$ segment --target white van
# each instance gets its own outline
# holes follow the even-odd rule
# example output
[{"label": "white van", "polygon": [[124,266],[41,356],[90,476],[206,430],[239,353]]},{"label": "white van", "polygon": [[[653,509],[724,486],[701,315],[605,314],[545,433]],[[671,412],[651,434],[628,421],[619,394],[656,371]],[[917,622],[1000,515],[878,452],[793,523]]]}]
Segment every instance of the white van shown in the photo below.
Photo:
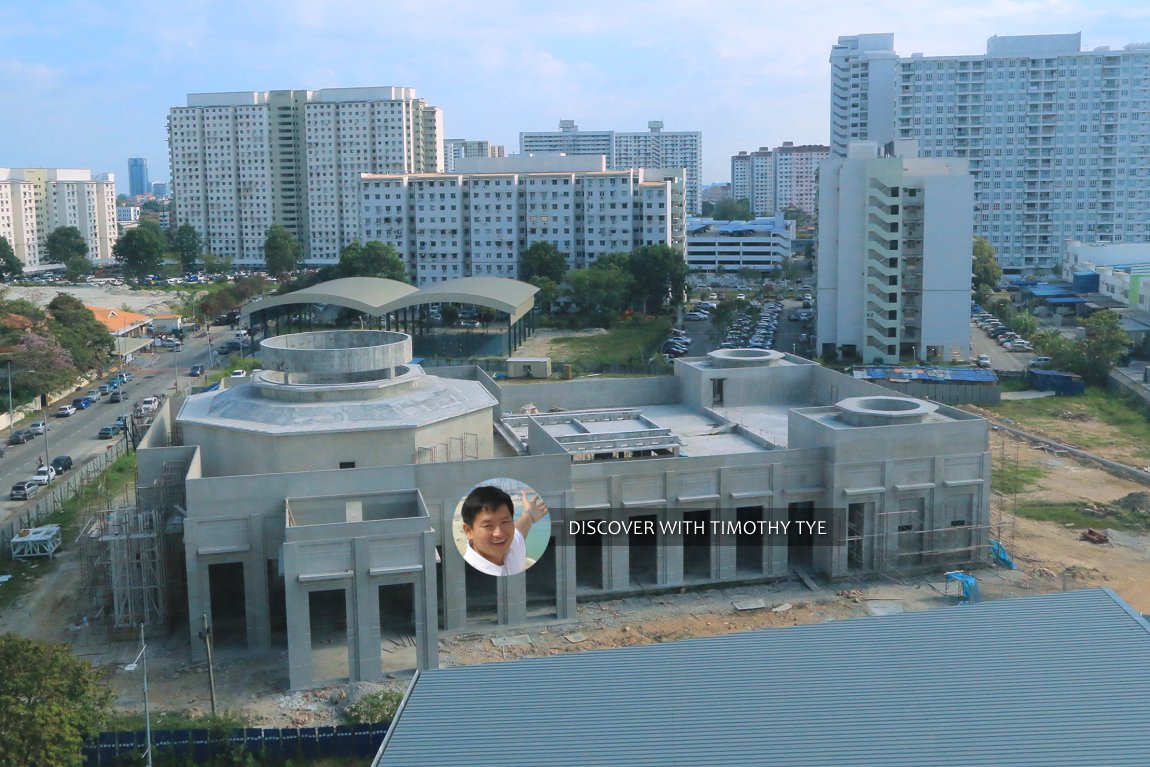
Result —
[{"label": "white van", "polygon": [[154,412],[158,409],[159,405],[158,397],[145,397],[140,403],[140,410],[146,414]]}]

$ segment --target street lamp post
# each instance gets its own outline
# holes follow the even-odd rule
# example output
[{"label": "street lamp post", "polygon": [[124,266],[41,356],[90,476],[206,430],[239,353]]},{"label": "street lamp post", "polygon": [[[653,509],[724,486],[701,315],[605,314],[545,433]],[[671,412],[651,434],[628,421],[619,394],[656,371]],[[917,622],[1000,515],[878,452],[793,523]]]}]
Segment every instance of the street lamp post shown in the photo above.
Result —
[{"label": "street lamp post", "polygon": [[140,624],[140,649],[136,659],[124,667],[125,671],[132,672],[136,670],[138,664],[142,664],[145,723],[146,747],[145,755],[147,767],[152,767],[152,747],[150,723],[150,710],[149,706],[146,649],[146,645],[144,633],[144,623]]},{"label": "street lamp post", "polygon": [[8,437],[11,438],[14,422],[12,384],[12,362],[10,358],[7,362],[8,407],[9,422],[8,433]]}]

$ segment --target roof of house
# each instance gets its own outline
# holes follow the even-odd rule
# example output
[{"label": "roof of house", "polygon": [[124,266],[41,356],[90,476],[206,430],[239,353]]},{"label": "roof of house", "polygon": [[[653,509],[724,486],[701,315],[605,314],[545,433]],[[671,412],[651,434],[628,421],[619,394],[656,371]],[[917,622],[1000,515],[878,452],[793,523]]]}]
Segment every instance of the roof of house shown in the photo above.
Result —
[{"label": "roof of house", "polygon": [[1146,765],[1150,759],[1150,626],[1109,589],[1096,589],[660,644],[418,672],[374,765],[435,766],[498,764],[504,767],[588,765],[761,765],[773,767],[961,767],[992,764],[997,767]]},{"label": "roof of house", "polygon": [[145,324],[152,320],[150,316],[120,309],[115,309],[88,305],[87,307],[99,322],[101,322],[114,336]]}]

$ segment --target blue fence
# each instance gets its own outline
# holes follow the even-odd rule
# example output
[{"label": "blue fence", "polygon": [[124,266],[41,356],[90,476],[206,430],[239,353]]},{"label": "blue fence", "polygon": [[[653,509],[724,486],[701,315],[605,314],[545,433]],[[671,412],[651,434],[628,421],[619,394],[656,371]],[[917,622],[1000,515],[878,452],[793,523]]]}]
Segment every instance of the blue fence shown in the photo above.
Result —
[{"label": "blue fence", "polygon": [[[389,727],[386,723],[303,728],[257,728],[233,729],[224,734],[204,729],[182,730],[152,730],[153,753],[158,761],[165,755],[187,759],[199,765],[240,747],[254,756],[274,760],[344,756],[368,759],[376,754]],[[84,767],[111,767],[120,756],[144,753],[146,736],[143,731],[102,733],[95,739],[86,741],[83,749]]]}]

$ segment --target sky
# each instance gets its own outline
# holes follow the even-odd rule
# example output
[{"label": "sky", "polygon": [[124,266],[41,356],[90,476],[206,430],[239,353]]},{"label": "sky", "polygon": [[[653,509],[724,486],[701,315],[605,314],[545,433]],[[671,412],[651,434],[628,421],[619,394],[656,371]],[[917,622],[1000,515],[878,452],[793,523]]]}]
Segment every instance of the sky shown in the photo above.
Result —
[{"label": "sky", "polygon": [[118,188],[127,192],[127,158],[146,157],[151,181],[168,180],[166,121],[169,108],[185,105],[187,93],[405,85],[444,112],[445,138],[485,139],[517,152],[519,131],[557,131],[560,119],[572,119],[584,130],[645,131],[650,120],[663,120],[666,131],[703,131],[703,183],[729,181],[731,155],[787,142],[828,143],[830,49],[840,35],[892,32],[899,55],[971,55],[985,52],[986,39],[994,35],[1081,33],[1084,49],[1150,41],[1150,6],[1142,0],[963,0],[782,3],[775,0],[585,0],[575,3],[510,0],[215,0],[114,4],[101,0],[41,0],[0,6],[4,44],[0,49],[0,167],[80,167],[116,174]]}]

